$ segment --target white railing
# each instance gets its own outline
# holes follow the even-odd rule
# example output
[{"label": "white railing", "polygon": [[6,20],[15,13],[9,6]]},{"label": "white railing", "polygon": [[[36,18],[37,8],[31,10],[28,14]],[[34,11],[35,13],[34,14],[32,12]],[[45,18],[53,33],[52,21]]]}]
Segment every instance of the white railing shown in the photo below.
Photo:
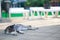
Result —
[{"label": "white railing", "polygon": [[[60,7],[51,7],[50,9],[44,9],[43,7],[30,7],[30,10],[25,10],[24,8],[11,8],[9,9],[9,14],[11,18],[11,15],[10,15],[11,13],[23,13],[23,17],[24,17],[24,19],[50,18],[49,17],[55,17],[55,16],[60,17],[60,15],[58,15],[58,13],[60,11]],[[52,13],[51,16],[48,15],[48,12],[51,12]],[[35,12],[37,13],[37,16],[34,16]],[[31,14],[31,16],[28,15]],[[42,14],[45,14],[42,16]],[[55,12],[56,14],[53,13]],[[34,13],[33,12],[34,12]],[[40,13],[41,12],[41,13]],[[58,16],[57,15],[58,15]]]}]

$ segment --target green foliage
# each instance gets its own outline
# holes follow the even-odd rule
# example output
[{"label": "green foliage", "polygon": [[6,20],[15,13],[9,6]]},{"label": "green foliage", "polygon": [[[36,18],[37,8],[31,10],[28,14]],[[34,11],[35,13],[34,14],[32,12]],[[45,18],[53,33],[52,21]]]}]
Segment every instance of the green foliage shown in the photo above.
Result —
[{"label": "green foliage", "polygon": [[27,6],[43,6],[44,0],[27,0],[26,5]]},{"label": "green foliage", "polygon": [[[34,6],[35,7],[36,6],[41,7],[39,6],[43,6],[43,4],[44,4],[46,0],[27,0],[28,1],[24,4],[27,6]],[[47,0],[48,1],[50,0]]]}]

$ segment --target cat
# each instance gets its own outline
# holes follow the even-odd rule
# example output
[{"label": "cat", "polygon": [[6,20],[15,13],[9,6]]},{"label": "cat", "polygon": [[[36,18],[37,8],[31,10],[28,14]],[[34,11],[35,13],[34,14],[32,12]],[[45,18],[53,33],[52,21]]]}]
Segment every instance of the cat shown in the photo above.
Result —
[{"label": "cat", "polygon": [[12,24],[14,25],[10,25],[7,27],[6,28],[4,31],[5,34],[11,34],[16,35],[14,33],[15,31],[15,33],[24,34],[24,31],[29,30],[34,30],[39,28],[35,28],[33,29],[31,25],[26,26],[21,24]]}]

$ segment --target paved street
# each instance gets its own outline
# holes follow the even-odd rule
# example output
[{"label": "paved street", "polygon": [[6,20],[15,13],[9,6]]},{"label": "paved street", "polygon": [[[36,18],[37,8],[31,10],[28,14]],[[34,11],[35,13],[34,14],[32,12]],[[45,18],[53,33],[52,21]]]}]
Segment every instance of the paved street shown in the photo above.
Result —
[{"label": "paved street", "polygon": [[[48,19],[46,20],[37,20],[27,21],[29,20],[25,21],[20,21],[19,23],[26,25],[31,25],[35,27],[39,27],[39,29],[37,30],[29,30],[24,32],[24,34],[18,34],[17,36],[9,35],[5,35],[3,30],[9,25],[14,24],[14,22],[12,23],[0,23],[0,40],[60,40],[60,19]],[[16,22],[15,21],[15,23],[16,23]],[[17,21],[17,23],[18,23],[18,22]]]},{"label": "paved street", "polygon": [[52,26],[41,27],[37,30],[31,30],[23,32],[26,34],[18,34],[17,36],[7,35],[3,34],[3,30],[0,30],[0,40],[60,40],[60,25],[56,25]]}]

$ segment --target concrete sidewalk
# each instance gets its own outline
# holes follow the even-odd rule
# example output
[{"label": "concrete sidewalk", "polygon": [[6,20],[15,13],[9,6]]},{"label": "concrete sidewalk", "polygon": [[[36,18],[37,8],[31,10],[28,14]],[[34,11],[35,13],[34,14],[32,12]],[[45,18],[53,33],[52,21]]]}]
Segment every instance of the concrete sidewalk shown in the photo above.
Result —
[{"label": "concrete sidewalk", "polygon": [[1,25],[0,29],[4,29],[5,28],[9,25],[14,24],[19,24],[28,25],[32,25],[34,27],[38,27],[47,26],[56,25],[60,25],[60,19],[58,18],[54,18],[56,19],[48,19],[36,20],[21,20],[17,19],[12,21],[14,22],[4,23],[0,23],[0,27]]}]

